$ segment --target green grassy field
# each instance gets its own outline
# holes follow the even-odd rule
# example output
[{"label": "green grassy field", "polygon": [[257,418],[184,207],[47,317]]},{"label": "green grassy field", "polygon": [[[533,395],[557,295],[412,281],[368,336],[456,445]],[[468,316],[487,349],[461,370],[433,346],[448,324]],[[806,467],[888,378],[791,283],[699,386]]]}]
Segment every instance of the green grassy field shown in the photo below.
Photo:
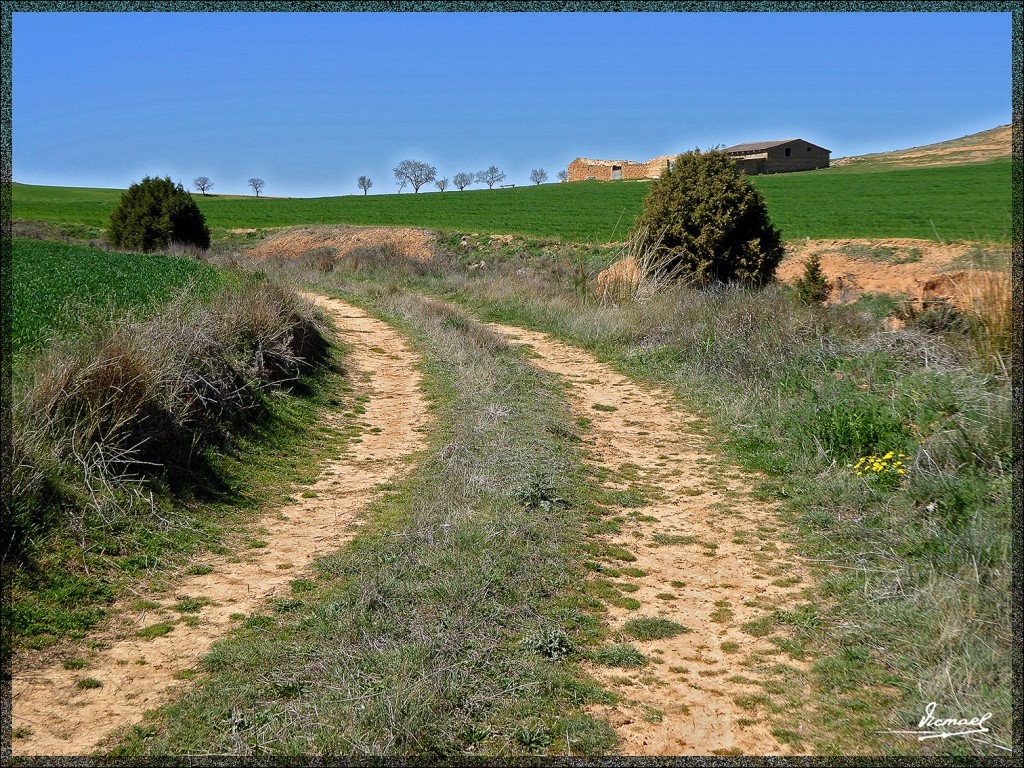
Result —
[{"label": "green grassy field", "polygon": [[193,259],[166,256],[112,253],[99,249],[49,241],[14,239],[12,251],[12,321],[10,331],[15,354],[42,346],[49,339],[75,331],[83,326],[83,316],[136,309],[144,310],[165,302],[182,289],[189,287],[205,296],[227,283],[227,274]]},{"label": "green grassy field", "polygon": [[[264,228],[315,224],[402,225],[463,232],[508,233],[578,242],[611,242],[624,239],[650,185],[642,182],[579,182],[507,189],[421,194],[295,198],[195,197],[215,234],[236,228]],[[1010,158],[983,163],[858,173],[847,168],[753,178],[766,199],[772,219],[787,240],[806,238],[867,238],[900,237],[944,240],[1001,241],[1008,238],[1011,206],[1011,163]],[[119,190],[62,188],[13,184],[13,218],[103,228],[120,194]]]}]

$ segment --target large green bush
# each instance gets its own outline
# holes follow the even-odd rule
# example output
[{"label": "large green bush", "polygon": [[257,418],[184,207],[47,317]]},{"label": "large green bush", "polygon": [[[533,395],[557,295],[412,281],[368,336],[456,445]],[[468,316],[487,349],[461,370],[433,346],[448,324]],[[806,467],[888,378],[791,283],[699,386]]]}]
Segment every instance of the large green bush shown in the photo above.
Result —
[{"label": "large green bush", "polygon": [[108,232],[109,242],[118,247],[145,252],[163,248],[173,242],[207,248],[210,242],[210,233],[202,213],[191,196],[181,185],[172,183],[169,177],[161,178],[144,177],[141,182],[133,184],[123,194],[111,214]]},{"label": "large green bush", "polygon": [[772,225],[762,196],[742,173],[738,172],[729,156],[719,150],[703,152],[696,150],[678,156],[653,184],[634,227],[633,235],[650,257],[644,260],[650,270],[691,280],[698,284],[739,282],[760,286],[771,280],[783,255],[780,232]]}]

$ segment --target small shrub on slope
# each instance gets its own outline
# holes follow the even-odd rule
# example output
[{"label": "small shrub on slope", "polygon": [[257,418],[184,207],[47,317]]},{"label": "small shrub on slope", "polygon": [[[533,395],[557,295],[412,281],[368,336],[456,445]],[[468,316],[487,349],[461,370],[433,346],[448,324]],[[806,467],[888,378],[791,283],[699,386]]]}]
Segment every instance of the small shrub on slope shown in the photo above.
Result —
[{"label": "small shrub on slope", "polygon": [[803,275],[799,278],[796,284],[797,296],[805,303],[811,305],[821,305],[827,300],[830,290],[830,283],[822,270],[820,253],[813,253],[805,263]]}]

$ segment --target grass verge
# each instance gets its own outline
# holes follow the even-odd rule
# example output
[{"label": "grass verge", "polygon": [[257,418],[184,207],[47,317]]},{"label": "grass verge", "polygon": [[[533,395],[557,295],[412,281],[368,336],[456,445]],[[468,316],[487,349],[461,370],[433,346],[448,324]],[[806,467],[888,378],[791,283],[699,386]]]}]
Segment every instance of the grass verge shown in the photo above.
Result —
[{"label": "grass verge", "polygon": [[206,304],[187,295],[143,319],[129,317],[98,328],[88,339],[70,338],[25,361],[15,385],[9,506],[5,507],[3,569],[11,600],[4,600],[4,662],[14,649],[42,649],[64,640],[79,639],[105,617],[107,605],[138,579],[159,583],[167,570],[203,548],[213,551],[259,507],[266,494],[286,480],[309,472],[309,456],[316,446],[311,427],[320,408],[339,395],[341,358],[330,359],[312,310],[283,288],[251,282],[219,294]]}]

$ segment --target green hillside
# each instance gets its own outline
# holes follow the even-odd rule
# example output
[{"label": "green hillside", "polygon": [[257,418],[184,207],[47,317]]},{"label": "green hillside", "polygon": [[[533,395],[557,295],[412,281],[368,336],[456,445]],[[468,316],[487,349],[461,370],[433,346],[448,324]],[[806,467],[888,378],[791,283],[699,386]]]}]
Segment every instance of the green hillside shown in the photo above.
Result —
[{"label": "green hillside", "polygon": [[[401,225],[468,232],[507,233],[572,241],[609,242],[623,239],[649,187],[645,182],[592,182],[442,193],[311,198],[195,197],[215,234],[237,228],[264,228],[315,224]],[[1007,158],[990,162],[857,173],[845,168],[752,178],[765,195],[772,218],[786,239],[900,237],[951,240],[1003,240],[1009,232],[1011,203],[1011,160]],[[121,191],[117,190],[61,188],[13,184],[13,218],[104,228]]]}]

